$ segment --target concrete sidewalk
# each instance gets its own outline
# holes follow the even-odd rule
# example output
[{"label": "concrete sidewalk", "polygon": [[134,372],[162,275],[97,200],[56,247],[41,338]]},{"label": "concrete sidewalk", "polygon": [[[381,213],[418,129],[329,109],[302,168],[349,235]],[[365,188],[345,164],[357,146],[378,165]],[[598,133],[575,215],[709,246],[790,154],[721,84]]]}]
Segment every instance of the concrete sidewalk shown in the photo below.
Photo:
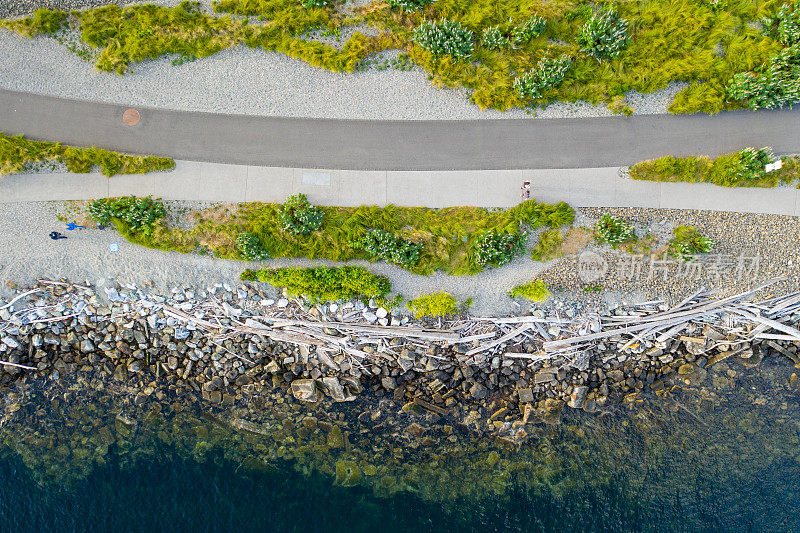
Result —
[{"label": "concrete sidewalk", "polygon": [[287,196],[301,192],[307,194],[312,203],[323,205],[356,206],[363,204],[438,207],[469,205],[485,207],[509,207],[521,202],[520,190],[524,180],[531,180],[531,197],[543,202],[565,201],[571,205],[582,207],[648,207],[800,215],[800,190],[788,187],[770,189],[752,188],[728,188],[705,184],[646,182],[620,177],[617,168],[462,171],[380,171],[310,170],[290,168],[249,166],[183,161],[177,161],[175,171],[107,178],[97,173],[85,174],[51,173],[10,175],[0,178],[0,203],[55,200],[77,200],[128,195],[144,196],[151,195],[169,200],[229,202],[283,202]]}]

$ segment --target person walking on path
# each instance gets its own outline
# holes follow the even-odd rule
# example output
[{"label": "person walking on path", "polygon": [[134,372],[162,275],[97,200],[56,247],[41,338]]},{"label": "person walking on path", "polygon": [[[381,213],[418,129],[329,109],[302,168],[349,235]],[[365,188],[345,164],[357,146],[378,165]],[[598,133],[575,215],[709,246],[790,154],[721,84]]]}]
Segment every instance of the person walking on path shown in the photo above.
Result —
[{"label": "person walking on path", "polygon": [[52,231],[49,235],[49,237],[53,240],[66,239],[67,237],[62,234],[61,233],[56,231]]},{"label": "person walking on path", "polygon": [[78,229],[84,229],[84,226],[80,226],[73,222],[71,222],[66,225],[66,229],[70,231],[72,231]]}]

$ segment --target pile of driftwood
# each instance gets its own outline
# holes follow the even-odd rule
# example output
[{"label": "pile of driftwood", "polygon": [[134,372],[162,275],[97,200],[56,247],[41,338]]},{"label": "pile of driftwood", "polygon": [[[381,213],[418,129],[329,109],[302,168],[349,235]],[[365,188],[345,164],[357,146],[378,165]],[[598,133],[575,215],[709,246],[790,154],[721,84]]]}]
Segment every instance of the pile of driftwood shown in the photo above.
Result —
[{"label": "pile of driftwood", "polygon": [[[556,310],[529,316],[499,317],[472,317],[441,321],[434,329],[414,325],[379,325],[358,311],[335,313],[336,306],[322,305],[310,308],[299,304],[259,305],[249,300],[239,302],[213,297],[179,302],[138,292],[138,296],[116,297],[110,318],[122,321],[140,320],[153,329],[171,326],[177,338],[180,331],[203,330],[216,345],[236,336],[256,336],[313,349],[321,357],[344,355],[354,366],[361,367],[372,358],[398,359],[406,348],[442,362],[498,367],[496,358],[531,366],[547,361],[554,366],[568,366],[584,370],[590,365],[592,355],[602,350],[637,354],[679,340],[700,353],[713,347],[738,346],[758,340],[800,342],[800,331],[794,326],[800,313],[800,292],[752,302],[753,295],[781,280],[773,280],[749,291],[723,298],[716,298],[702,289],[670,308],[662,300],[629,305],[606,314],[587,313],[576,316],[564,316]],[[96,320],[91,307],[82,300],[81,291],[90,288],[65,285],[71,289],[56,301],[41,302],[0,318],[0,334],[7,347],[13,348],[17,341],[14,337],[29,334],[33,325],[71,320]],[[41,280],[42,285],[0,306],[0,311],[11,309],[13,304],[26,297],[34,298],[49,284],[62,283]],[[250,362],[245,356],[232,354]]]},{"label": "pile of driftwood", "polygon": [[[800,330],[793,326],[800,311],[800,291],[754,303],[750,301],[755,294],[780,281],[776,279],[745,292],[724,298],[715,298],[703,288],[670,308],[661,300],[629,305],[621,312],[603,314],[593,313],[570,317],[552,311],[550,315],[503,317],[473,317],[447,321],[432,329],[415,326],[385,326],[369,323],[355,312],[355,320],[339,321],[319,309],[313,316],[293,306],[282,309],[279,313],[268,313],[239,320],[227,313],[216,318],[228,318],[225,322],[202,320],[170,306],[164,306],[165,313],[223,338],[243,334],[257,335],[279,341],[311,347],[330,353],[342,353],[354,358],[356,365],[374,357],[396,358],[403,347],[425,348],[435,344],[443,348],[463,345],[462,349],[441,350],[429,357],[482,366],[497,356],[532,365],[543,361],[583,369],[587,368],[600,343],[607,349],[620,352],[640,353],[653,348],[664,348],[672,341],[679,340],[699,353],[715,348],[748,344],[758,339],[800,342]],[[372,345],[377,349],[365,352],[364,345]]]}]

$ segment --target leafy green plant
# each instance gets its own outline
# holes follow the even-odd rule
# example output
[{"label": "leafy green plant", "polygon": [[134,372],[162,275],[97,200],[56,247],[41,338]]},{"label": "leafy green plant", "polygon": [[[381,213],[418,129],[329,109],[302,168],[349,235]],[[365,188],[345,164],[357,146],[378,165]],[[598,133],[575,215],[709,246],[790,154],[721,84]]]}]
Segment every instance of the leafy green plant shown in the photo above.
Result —
[{"label": "leafy green plant", "polygon": [[292,268],[280,268],[255,271],[247,270],[242,275],[242,279],[247,280],[265,282],[277,287],[285,288],[288,294],[294,296],[304,296],[314,301],[337,301],[358,298],[372,298],[383,297],[391,291],[391,284],[385,276],[375,274],[361,267],[346,266],[337,268],[327,267]]},{"label": "leafy green plant", "polygon": [[538,279],[528,283],[514,287],[508,294],[512,298],[519,296],[535,302],[540,302],[545,300],[550,296],[550,292],[547,288],[545,284],[541,279]]},{"label": "leafy green plant", "polygon": [[326,7],[333,4],[333,0],[302,0],[303,7],[310,8],[321,8]]},{"label": "leafy green plant", "polygon": [[668,249],[669,254],[680,259],[691,260],[696,254],[703,253],[707,253],[712,250],[714,243],[711,239],[702,235],[695,227],[689,226],[679,226],[674,229],[674,238],[669,242]]},{"label": "leafy green plant", "polygon": [[491,26],[484,29],[481,35],[481,44],[491,50],[497,50],[511,46],[511,41],[504,35],[498,26]]},{"label": "leafy green plant", "polygon": [[486,232],[476,240],[474,249],[475,259],[478,264],[483,265],[489,265],[497,267],[509,263],[515,256],[523,248],[526,236],[524,233],[508,233]]},{"label": "leafy green plant", "polygon": [[769,64],[762,68],[762,73],[744,72],[735,74],[727,87],[727,95],[729,100],[743,102],[752,110],[791,107],[800,100],[800,43],[782,50],[770,59]]},{"label": "leafy green plant", "polygon": [[419,259],[423,246],[412,241],[407,240],[395,235],[390,232],[382,230],[370,230],[357,245],[362,248],[374,258],[378,258],[395,263],[402,266],[409,266],[415,264]]},{"label": "leafy green plant", "polygon": [[474,47],[474,33],[456,21],[448,20],[440,21],[425,21],[416,28],[413,33],[413,41],[436,56],[447,55],[462,59],[467,59],[471,57]]},{"label": "leafy green plant", "polygon": [[236,243],[237,247],[246,260],[263,261],[270,259],[270,256],[267,250],[261,244],[257,236],[251,234],[246,232],[242,232],[237,236]]},{"label": "leafy green plant", "polygon": [[123,223],[129,231],[136,233],[140,232],[146,235],[151,233],[155,224],[166,216],[166,209],[160,199],[154,199],[150,196],[143,198],[131,197],[112,198],[93,200],[88,205],[88,214],[97,224],[108,225],[116,221]]},{"label": "leafy green plant", "polygon": [[403,11],[410,12],[422,9],[433,2],[433,0],[388,0],[389,5],[396,8],[402,9]]},{"label": "leafy green plant", "polygon": [[607,214],[603,214],[596,224],[594,229],[595,239],[598,243],[607,243],[615,246],[625,241],[635,238],[635,233],[633,229],[625,219]]},{"label": "leafy green plant", "polygon": [[531,258],[535,261],[547,261],[556,257],[559,248],[563,242],[563,236],[560,230],[556,228],[542,231],[539,237],[539,240],[531,251]]},{"label": "leafy green plant", "polygon": [[301,194],[290,196],[283,205],[280,214],[280,218],[282,229],[291,233],[303,235],[307,235],[317,230],[321,227],[323,218],[323,212],[318,208],[310,204],[305,194]]},{"label": "leafy green plant", "polygon": [[786,46],[791,46],[800,43],[800,0],[796,0],[794,4],[784,4],[777,13],[771,16],[766,16],[762,18],[761,22],[765,32],[774,37]]},{"label": "leafy green plant", "polygon": [[541,35],[546,26],[546,18],[537,15],[534,15],[513,28],[511,39],[515,45],[521,45],[527,43],[531,40]]},{"label": "leafy green plant", "polygon": [[453,315],[458,312],[458,302],[450,293],[444,292],[421,296],[412,300],[407,303],[407,307],[414,313],[416,318],[432,318]]},{"label": "leafy green plant", "polygon": [[514,79],[513,86],[521,99],[530,99],[534,100],[540,98],[543,92],[550,88],[558,86],[562,82],[565,75],[572,65],[572,61],[569,56],[563,55],[555,59],[542,59],[535,70],[526,73]]},{"label": "leafy green plant", "polygon": [[627,45],[630,39],[628,32],[628,24],[627,20],[620,18],[614,9],[603,9],[592,16],[590,20],[585,23],[577,37],[578,44],[582,47],[581,51],[599,60],[616,58]]},{"label": "leafy green plant", "polygon": [[746,181],[756,180],[765,174],[765,166],[773,162],[775,158],[771,148],[767,147],[758,149],[750,147],[747,147],[738,152],[738,159],[735,165],[732,166],[730,180],[734,184]]}]

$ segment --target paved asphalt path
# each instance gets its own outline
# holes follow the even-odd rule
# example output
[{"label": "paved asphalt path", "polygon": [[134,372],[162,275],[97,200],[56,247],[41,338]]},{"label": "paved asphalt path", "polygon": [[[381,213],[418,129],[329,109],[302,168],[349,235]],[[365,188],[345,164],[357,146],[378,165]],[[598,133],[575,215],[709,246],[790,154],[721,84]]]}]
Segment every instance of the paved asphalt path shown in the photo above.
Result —
[{"label": "paved asphalt path", "polygon": [[800,148],[800,111],[727,112],[712,116],[701,115],[681,116],[656,115],[579,119],[424,121],[371,121],[264,117],[138,108],[142,119],[136,127],[122,124],[124,106],[66,99],[0,90],[0,131],[10,134],[22,133],[34,139],[58,140],[66,144],[91,145],[128,152],[163,155],[178,159],[250,165],[361,170],[458,170],[578,168],[624,165],[659,156],[702,154],[712,156],[750,146],[772,146],[777,153],[797,152]]}]

